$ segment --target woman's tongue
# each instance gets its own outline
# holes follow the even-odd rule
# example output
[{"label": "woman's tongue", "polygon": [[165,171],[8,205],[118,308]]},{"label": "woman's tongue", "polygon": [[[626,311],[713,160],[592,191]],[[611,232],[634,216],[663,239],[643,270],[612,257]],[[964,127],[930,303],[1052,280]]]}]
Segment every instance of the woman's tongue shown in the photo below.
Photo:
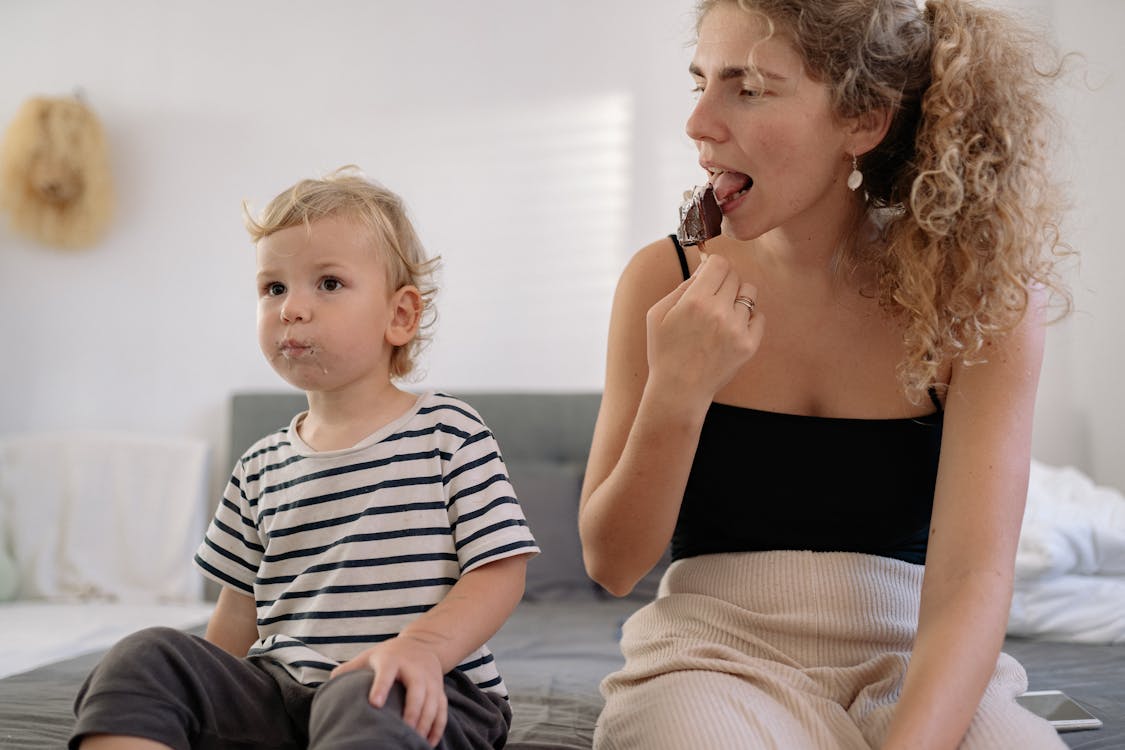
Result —
[{"label": "woman's tongue", "polygon": [[753,183],[752,179],[746,174],[730,171],[726,171],[714,178],[712,184],[717,202],[721,204],[729,200],[737,194],[749,189]]}]

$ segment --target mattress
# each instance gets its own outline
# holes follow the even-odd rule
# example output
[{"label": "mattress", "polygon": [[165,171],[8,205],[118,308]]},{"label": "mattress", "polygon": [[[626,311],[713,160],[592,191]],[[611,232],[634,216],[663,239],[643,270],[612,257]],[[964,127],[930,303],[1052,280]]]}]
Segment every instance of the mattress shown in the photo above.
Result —
[{"label": "mattress", "polygon": [[86,653],[106,649],[126,634],[145,627],[161,625],[183,629],[207,623],[214,603],[177,604],[110,604],[92,603],[74,604],[22,601],[13,601],[0,605],[0,677],[5,677]]},{"label": "mattress", "polygon": [[[602,704],[598,688],[599,679],[622,664],[617,645],[621,623],[637,605],[637,601],[524,602],[491,643],[512,696],[514,720],[508,746],[512,750],[583,750],[590,747],[594,723]],[[1063,734],[1069,747],[1084,750],[1120,750],[1125,744],[1125,647],[1105,646],[1009,639],[1004,648],[1027,667],[1032,689],[1060,689],[1077,699],[1105,723],[1102,729]],[[0,680],[0,748],[58,748],[67,737],[72,721],[72,701],[79,684],[101,655],[95,651]]]}]

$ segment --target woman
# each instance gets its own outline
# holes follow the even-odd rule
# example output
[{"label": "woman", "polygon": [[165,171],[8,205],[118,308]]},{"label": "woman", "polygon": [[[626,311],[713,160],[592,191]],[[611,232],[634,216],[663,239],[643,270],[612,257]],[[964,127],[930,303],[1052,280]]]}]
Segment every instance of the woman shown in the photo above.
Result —
[{"label": "woman", "polygon": [[629,618],[621,642],[627,664],[602,684],[606,702],[594,744],[602,748],[1064,748],[1049,724],[1018,707],[1013,698],[1027,687],[1024,669],[1001,652],[1028,476],[1032,419],[1050,292],[1068,300],[1056,277],[1058,204],[1050,184],[1042,132],[1049,119],[1043,90],[1052,77],[1035,67],[1034,41],[1006,16],[959,0],[932,0],[922,10],[911,0],[703,0],[692,66],[699,101],[686,125],[723,210],[723,233],[697,252],[665,238],[640,250],[621,277],[612,313],[605,388],[583,492],[579,522],[588,572],[608,590],[622,596],[655,564],[671,541],[673,559],[656,600]]}]

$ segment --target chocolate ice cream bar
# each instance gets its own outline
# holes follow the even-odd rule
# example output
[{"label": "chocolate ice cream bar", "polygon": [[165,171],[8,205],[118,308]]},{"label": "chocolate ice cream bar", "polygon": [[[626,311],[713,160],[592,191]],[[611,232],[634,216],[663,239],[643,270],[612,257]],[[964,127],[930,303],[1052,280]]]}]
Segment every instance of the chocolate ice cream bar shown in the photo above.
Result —
[{"label": "chocolate ice cream bar", "polygon": [[683,246],[696,245],[721,234],[722,213],[715,198],[713,187],[709,183],[685,193],[684,202],[680,208],[680,223],[677,233],[678,240]]}]

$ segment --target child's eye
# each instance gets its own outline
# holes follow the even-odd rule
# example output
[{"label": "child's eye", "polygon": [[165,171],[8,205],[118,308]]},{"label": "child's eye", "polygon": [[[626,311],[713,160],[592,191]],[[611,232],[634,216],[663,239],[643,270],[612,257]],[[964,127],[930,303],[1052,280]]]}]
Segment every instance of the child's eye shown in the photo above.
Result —
[{"label": "child's eye", "polygon": [[744,97],[755,98],[761,97],[763,93],[760,89],[748,88],[744,88],[740,91],[740,95]]},{"label": "child's eye", "polygon": [[279,282],[273,282],[265,285],[264,290],[267,296],[279,296],[285,293],[286,289],[285,285]]},{"label": "child's eye", "polygon": [[342,282],[335,278],[330,277],[322,280],[320,284],[321,289],[328,292],[336,291],[342,287]]}]

